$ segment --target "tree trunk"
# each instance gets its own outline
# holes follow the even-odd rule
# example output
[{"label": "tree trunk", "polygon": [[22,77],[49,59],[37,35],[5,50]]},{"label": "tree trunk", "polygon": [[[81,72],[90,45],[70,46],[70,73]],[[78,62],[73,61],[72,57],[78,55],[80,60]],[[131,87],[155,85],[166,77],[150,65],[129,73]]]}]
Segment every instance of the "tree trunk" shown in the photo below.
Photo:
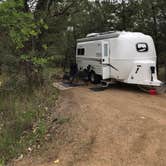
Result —
[{"label": "tree trunk", "polygon": [[122,9],[123,7],[122,12],[123,13],[122,20],[123,30],[126,30],[126,7],[125,0],[122,0]]},{"label": "tree trunk", "polygon": [[166,59],[165,57],[165,61],[164,68],[165,69],[164,76],[164,82],[166,82]]},{"label": "tree trunk", "polygon": [[28,0],[24,0],[24,10],[25,12],[29,12],[29,7],[27,1],[28,3]]},{"label": "tree trunk", "polygon": [[153,1],[151,5],[152,5],[152,10],[153,24],[153,28],[155,40],[156,45],[157,59],[157,74],[158,72],[159,64],[158,63],[159,59],[158,54],[159,56],[158,52],[159,54],[158,47],[158,33],[157,28],[158,30],[157,26],[159,26],[157,24],[156,11],[155,7],[153,3]]}]

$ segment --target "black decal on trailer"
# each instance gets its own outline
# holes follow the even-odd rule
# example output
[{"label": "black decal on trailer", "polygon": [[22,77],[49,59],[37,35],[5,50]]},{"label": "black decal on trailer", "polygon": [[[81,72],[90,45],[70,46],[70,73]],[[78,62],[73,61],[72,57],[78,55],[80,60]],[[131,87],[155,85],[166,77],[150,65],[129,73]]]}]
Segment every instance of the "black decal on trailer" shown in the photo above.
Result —
[{"label": "black decal on trailer", "polygon": [[119,71],[119,70],[110,64],[103,64],[110,67],[117,71]]},{"label": "black decal on trailer", "polygon": [[137,51],[140,52],[147,52],[149,50],[148,45],[147,43],[137,43],[136,46]]},{"label": "black decal on trailer", "polygon": [[137,74],[140,68],[138,67],[135,73],[136,74]]}]

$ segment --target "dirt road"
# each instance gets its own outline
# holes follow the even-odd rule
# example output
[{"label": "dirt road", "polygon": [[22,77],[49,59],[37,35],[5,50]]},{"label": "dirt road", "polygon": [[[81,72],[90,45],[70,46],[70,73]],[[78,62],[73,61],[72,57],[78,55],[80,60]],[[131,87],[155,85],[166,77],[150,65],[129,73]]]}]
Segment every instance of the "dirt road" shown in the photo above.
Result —
[{"label": "dirt road", "polygon": [[140,91],[124,87],[120,88],[114,87],[101,92],[93,92],[87,87],[78,87],[62,92],[58,108],[53,114],[53,118],[57,117],[61,117],[62,124],[53,126],[51,131],[53,135],[51,141],[49,141],[40,153],[27,157],[21,161],[13,165],[22,166],[26,165],[31,166],[79,166],[166,166],[166,96],[164,95],[151,96]]}]

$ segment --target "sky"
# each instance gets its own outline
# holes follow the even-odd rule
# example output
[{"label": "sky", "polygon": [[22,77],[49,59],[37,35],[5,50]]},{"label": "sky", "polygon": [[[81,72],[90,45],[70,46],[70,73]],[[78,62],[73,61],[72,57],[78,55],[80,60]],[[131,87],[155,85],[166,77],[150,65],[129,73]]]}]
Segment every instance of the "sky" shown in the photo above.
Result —
[{"label": "sky", "polygon": [[28,4],[30,7],[30,9],[32,12],[35,11],[38,0],[29,0]]}]

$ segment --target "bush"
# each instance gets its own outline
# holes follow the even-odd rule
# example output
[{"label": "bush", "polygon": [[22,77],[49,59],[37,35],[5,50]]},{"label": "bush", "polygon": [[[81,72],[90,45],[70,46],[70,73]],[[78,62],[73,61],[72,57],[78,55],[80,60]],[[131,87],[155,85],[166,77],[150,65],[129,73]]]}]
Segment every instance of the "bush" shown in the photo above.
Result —
[{"label": "bush", "polygon": [[46,116],[48,112],[55,104],[58,95],[58,91],[49,84],[36,88],[33,88],[30,94],[26,86],[27,86],[26,79],[22,77],[18,79],[7,80],[7,84],[0,88],[0,123],[1,121],[0,128],[0,165],[9,160],[20,155],[25,152],[27,152],[27,148],[32,146],[43,141],[43,139],[47,131],[47,127]]}]

